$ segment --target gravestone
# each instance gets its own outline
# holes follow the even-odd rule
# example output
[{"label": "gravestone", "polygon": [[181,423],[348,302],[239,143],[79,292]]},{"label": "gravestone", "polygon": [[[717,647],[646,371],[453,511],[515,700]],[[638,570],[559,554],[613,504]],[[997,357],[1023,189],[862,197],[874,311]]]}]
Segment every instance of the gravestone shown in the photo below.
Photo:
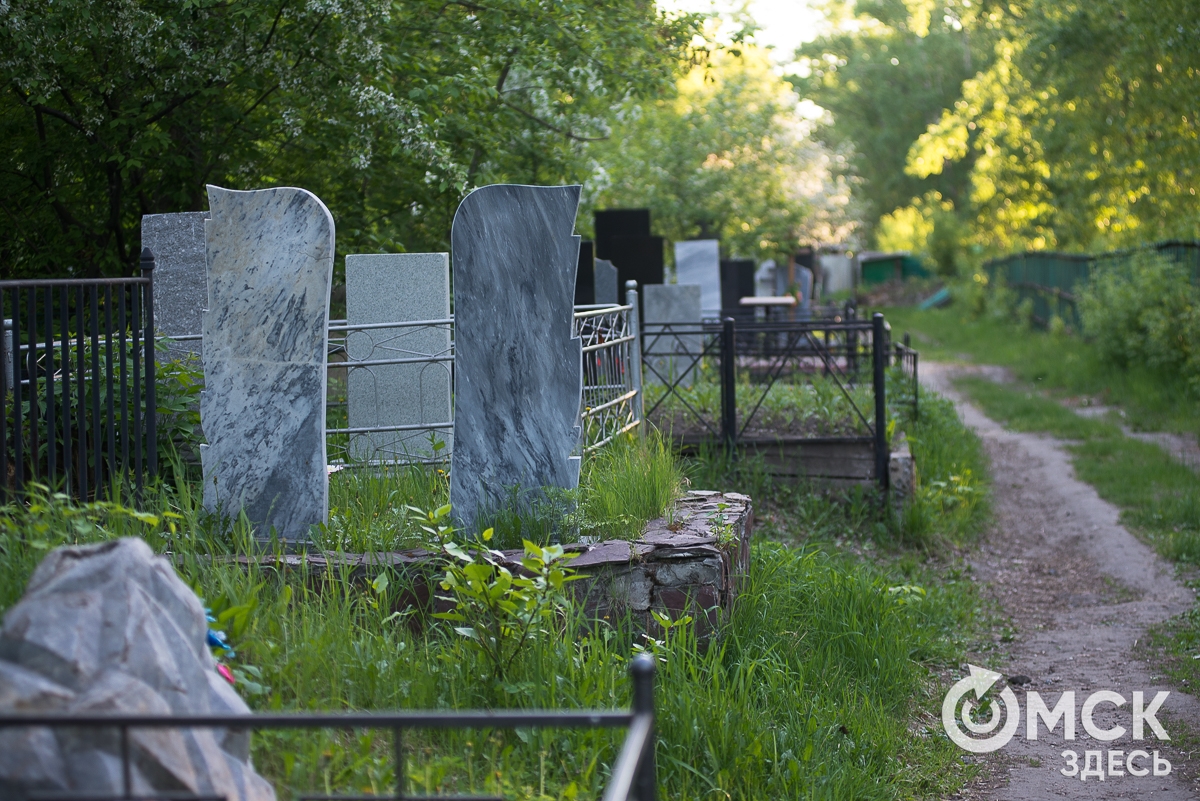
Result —
[{"label": "gravestone", "polygon": [[542,488],[575,489],[579,480],[580,408],[582,396],[582,343],[573,333],[574,283],[580,237],[573,235],[580,186],[547,187],[494,185],[474,190],[459,205],[452,227],[453,284],[455,295],[455,343],[454,448],[451,473],[451,500],[455,522],[472,534],[488,513],[516,501],[522,505],[536,503],[543,495]]},{"label": "gravestone", "polygon": [[205,389],[201,395],[201,425],[208,444],[201,446],[205,509],[232,517],[244,511],[262,539],[273,529],[281,539],[293,542],[306,540],[311,526],[326,522],[328,505],[325,433],[326,352],[328,335],[328,308],[334,258],[334,222],[326,206],[313,194],[298,187],[236,192],[209,185],[210,218],[206,223],[208,299],[203,319]]},{"label": "gravestone", "polygon": [[685,323],[690,330],[697,331],[702,319],[701,305],[702,287],[694,285],[650,285],[643,288],[644,323],[643,328],[644,350],[648,354],[645,381],[654,383],[677,382],[684,387],[691,387],[696,369],[688,366],[703,349],[703,335],[699,333],[675,333],[664,324]]},{"label": "gravestone", "polygon": [[595,211],[593,216],[595,235],[595,256],[609,261],[618,269],[618,285],[623,286],[629,280],[637,281],[640,286],[663,283],[663,238],[651,234],[650,209],[608,209]]},{"label": "gravestone", "polygon": [[594,288],[595,284],[594,267],[594,241],[583,240],[580,245],[575,285],[575,292],[574,303],[577,306],[596,304]]},{"label": "gravestone", "polygon": [[676,283],[680,285],[698,285],[701,289],[701,312],[705,318],[719,317],[722,308],[719,245],[718,239],[680,241],[675,243]]},{"label": "gravestone", "polygon": [[618,271],[611,261],[604,259],[596,259],[594,265],[594,302],[598,304],[604,303],[611,304],[619,304]]},{"label": "gravestone", "polygon": [[810,320],[812,316],[812,297],[814,289],[814,277],[813,272],[809,267],[798,266],[795,270],[795,276],[800,296],[796,312],[796,319],[804,321]]},{"label": "gravestone", "polygon": [[185,212],[179,213],[143,215],[141,228],[142,246],[151,250],[155,257],[154,286],[155,327],[157,336],[198,338],[172,342],[166,352],[171,360],[201,354],[202,313],[207,301],[206,255],[205,248],[205,222],[209,217],[209,212]]},{"label": "gravestone", "polygon": [[[347,381],[348,423],[350,428],[449,424],[451,420],[451,362],[355,366],[354,362],[429,357],[450,357],[451,351],[450,325],[440,325],[348,330],[345,345],[349,359]],[[351,326],[383,323],[449,319],[450,310],[449,255],[445,253],[346,255],[346,319]],[[445,425],[438,429],[377,432],[350,435],[349,455],[352,460],[413,461],[441,460],[451,455],[452,429]],[[447,447],[437,450],[430,438],[430,432]]]},{"label": "gravestone", "polygon": [[730,259],[720,261],[722,317],[733,317],[739,320],[753,317],[753,310],[740,306],[740,298],[745,297],[753,297],[755,292],[754,282],[755,266],[752,259]]}]

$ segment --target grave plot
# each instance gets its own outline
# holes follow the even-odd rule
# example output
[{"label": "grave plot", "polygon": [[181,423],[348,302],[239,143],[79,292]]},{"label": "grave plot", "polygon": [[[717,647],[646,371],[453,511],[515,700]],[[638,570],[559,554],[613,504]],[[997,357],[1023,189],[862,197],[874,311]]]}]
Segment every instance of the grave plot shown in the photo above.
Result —
[{"label": "grave plot", "polygon": [[[646,419],[687,450],[721,447],[763,457],[773,474],[817,479],[834,484],[878,483],[887,488],[892,456],[886,434],[888,380],[905,391],[901,402],[915,402],[916,357],[907,346],[891,347],[884,319],[856,319],[852,309],[831,309],[805,321],[755,321],[728,316],[720,323],[702,321],[702,286],[695,285],[647,287],[643,351]],[[898,459],[908,458],[904,449],[897,448]]]}]

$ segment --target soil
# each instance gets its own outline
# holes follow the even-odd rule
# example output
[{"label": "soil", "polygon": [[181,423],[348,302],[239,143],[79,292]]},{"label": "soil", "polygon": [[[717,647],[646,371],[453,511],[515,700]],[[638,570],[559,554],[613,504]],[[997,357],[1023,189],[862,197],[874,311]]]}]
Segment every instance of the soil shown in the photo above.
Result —
[{"label": "soil", "polygon": [[[992,465],[995,524],[969,559],[984,593],[1012,628],[1011,643],[997,632],[1003,655],[977,656],[971,662],[1000,670],[1016,693],[1022,712],[1018,733],[1002,750],[983,756],[964,755],[964,761],[980,763],[982,777],[953,798],[1023,800],[1058,798],[1103,799],[1200,799],[1199,765],[1181,747],[1200,730],[1200,702],[1165,682],[1138,646],[1148,627],[1189,610],[1194,595],[1175,578],[1173,569],[1119,523],[1119,510],[1074,476],[1069,455],[1058,440],[1042,435],[1008,431],[966,402],[951,386],[953,371],[965,368],[922,363],[922,383],[955,401],[964,422],[980,434]],[[1119,711],[1109,704],[1100,705],[1093,720],[1103,730],[1121,724],[1128,731],[1114,742],[1091,740],[1077,717],[1077,740],[1064,742],[1062,724],[1048,736],[1043,726],[1036,741],[1025,740],[1025,692],[1036,690],[1051,707],[1065,690],[1075,690],[1077,711],[1090,694],[1103,689],[1118,692],[1129,700]],[[1083,767],[1085,751],[1134,750],[1160,751],[1174,766],[1167,776],[1107,776],[1104,781],[1064,777],[1064,749],[1075,750]],[[1160,689],[1171,692],[1158,719],[1172,737],[1170,744],[1157,742],[1147,728],[1147,739],[1133,743],[1130,707],[1134,690],[1143,690],[1148,703]],[[1003,373],[976,368],[972,372],[1003,380]]]}]

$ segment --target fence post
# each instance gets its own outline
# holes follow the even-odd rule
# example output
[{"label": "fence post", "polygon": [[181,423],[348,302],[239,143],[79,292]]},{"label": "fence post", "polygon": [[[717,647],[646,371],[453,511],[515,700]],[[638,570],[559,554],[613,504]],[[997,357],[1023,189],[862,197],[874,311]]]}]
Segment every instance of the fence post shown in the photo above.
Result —
[{"label": "fence post", "polygon": [[875,417],[874,444],[877,479],[882,490],[887,491],[889,487],[888,465],[889,457],[887,440],[886,389],[886,364],[888,357],[886,347],[884,314],[876,312],[872,318],[872,348],[874,380]]},{"label": "fence post", "polygon": [[656,732],[653,724],[655,711],[654,698],[654,683],[655,665],[654,658],[644,652],[631,661],[630,670],[633,686],[633,696],[632,711],[634,715],[650,715],[651,725],[645,748],[639,762],[639,768],[634,783],[634,791],[638,801],[656,801]]},{"label": "fence post", "polygon": [[154,254],[147,248],[143,248],[140,258],[140,267],[142,275],[147,281],[145,292],[144,310],[146,330],[145,335],[146,425],[147,471],[150,478],[154,478],[157,473],[157,431],[156,408],[156,370],[155,347],[156,342],[154,320],[153,288]]},{"label": "fence post", "polygon": [[721,338],[721,386],[722,436],[731,460],[736,459],[737,429],[736,386],[736,341],[735,322],[732,317],[724,317]]},{"label": "fence post", "polygon": [[[847,353],[847,368],[854,382],[858,382],[858,359],[858,331],[851,327],[846,333]],[[847,300],[844,307],[844,320],[848,323],[853,323],[857,320],[856,307],[853,300]]]},{"label": "fence post", "polygon": [[626,303],[630,308],[628,320],[631,334],[634,338],[630,345],[630,359],[629,364],[631,388],[637,393],[630,403],[636,420],[640,422],[636,429],[641,437],[645,436],[642,360],[642,347],[643,343],[640,323],[639,300],[636,280],[627,280],[626,285]]}]

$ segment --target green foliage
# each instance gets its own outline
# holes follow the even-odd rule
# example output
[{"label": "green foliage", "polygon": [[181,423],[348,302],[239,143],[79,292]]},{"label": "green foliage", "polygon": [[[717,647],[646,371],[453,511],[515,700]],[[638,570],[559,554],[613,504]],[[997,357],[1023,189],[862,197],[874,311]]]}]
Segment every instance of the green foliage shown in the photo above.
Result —
[{"label": "green foliage", "polygon": [[[527,540],[524,544],[525,554],[520,563],[525,572],[515,575],[504,563],[504,554],[485,547],[493,532],[489,529],[482,534],[483,543],[469,550],[449,539],[440,539],[439,546],[448,563],[439,587],[451,594],[444,599],[455,604],[451,611],[436,613],[433,617],[457,623],[453,630],[479,649],[496,680],[502,681],[521,651],[539,636],[551,636],[569,599],[565,589],[567,583],[578,578],[566,565],[572,557],[565,554],[561,545],[539,546]],[[434,523],[443,512],[439,510],[430,518]]]},{"label": "green foliage", "polygon": [[795,109],[798,99],[788,84],[776,75],[766,51],[748,45],[713,53],[706,63],[695,66],[678,80],[676,92],[653,100],[634,100],[621,107],[611,138],[588,149],[601,169],[589,184],[590,203],[599,209],[608,206],[648,206],[652,211],[655,230],[670,239],[719,238],[725,255],[778,257],[791,251],[805,215],[806,203],[796,190],[797,177],[819,154],[806,141]]},{"label": "green foliage", "polygon": [[917,175],[905,171],[905,156],[910,146],[944,110],[953,106],[963,81],[988,65],[993,34],[984,24],[987,12],[978,4],[948,2],[936,8],[928,2],[844,2],[836,0],[825,5],[831,32],[801,46],[795,54],[803,69],[791,79],[800,93],[832,113],[832,123],[816,133],[836,150],[850,152],[849,166],[860,182],[854,190],[869,208],[868,230],[880,218],[932,192],[958,208],[967,202],[973,154],[935,174]]},{"label": "green foliage", "polygon": [[683,476],[682,469],[665,437],[652,429],[643,436],[631,432],[585,459],[581,484],[586,488],[582,499],[580,528],[584,533],[604,539],[635,539],[641,536],[647,522],[665,514],[680,494]]},{"label": "green foliage", "polygon": [[1186,266],[1157,253],[1140,251],[1115,264],[1101,264],[1095,268],[1088,282],[1079,293],[1079,308],[1085,332],[1091,336],[1103,358],[1122,369],[1136,363],[1185,375],[1193,381],[1200,379],[1200,291],[1191,282],[1190,270]]},{"label": "green foliage", "polygon": [[445,249],[453,210],[467,187],[506,179],[535,184],[565,182],[586,170],[582,145],[606,134],[611,110],[627,98],[652,95],[669,85],[699,26],[695,15],[668,15],[639,0],[617,0],[597,15],[594,4],[578,0],[550,3],[502,0],[481,6],[417,0],[346,0],[332,7],[325,4],[138,0],[18,0],[0,5],[0,138],[8,145],[0,158],[0,208],[3,212],[0,270],[5,276],[128,271],[138,252],[141,214],[204,209],[206,182],[245,190],[274,185],[301,185],[321,195],[335,215],[341,252]]}]

